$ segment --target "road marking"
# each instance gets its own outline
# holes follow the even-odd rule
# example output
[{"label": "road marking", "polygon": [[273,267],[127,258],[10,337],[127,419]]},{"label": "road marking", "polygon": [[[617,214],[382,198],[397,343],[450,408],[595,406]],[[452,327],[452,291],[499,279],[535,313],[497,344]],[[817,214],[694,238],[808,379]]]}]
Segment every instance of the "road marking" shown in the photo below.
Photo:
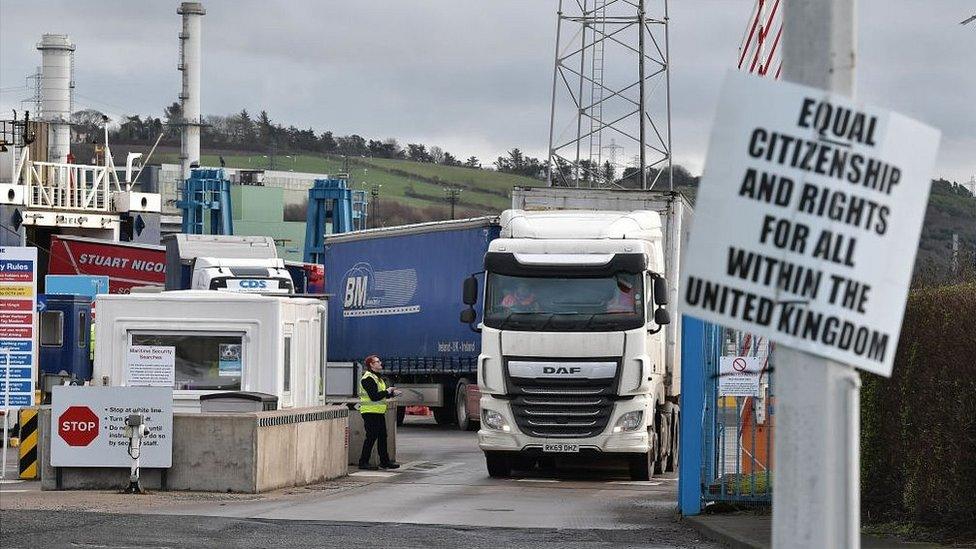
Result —
[{"label": "road marking", "polygon": [[399,473],[377,471],[359,471],[348,474],[348,476],[376,477],[385,478],[393,477],[399,474]]},{"label": "road marking", "polygon": [[13,484],[25,482],[23,480],[15,479],[0,479],[0,484]]},{"label": "road marking", "polygon": [[530,479],[526,478],[524,479],[516,479],[517,482],[526,482],[547,483],[559,483],[563,481],[556,479]]},{"label": "road marking", "polygon": [[13,493],[20,493],[29,492],[32,490],[0,490],[0,493],[6,494]]},{"label": "road marking", "polygon": [[659,481],[609,481],[609,484],[625,485],[646,486],[657,486],[663,483]]}]

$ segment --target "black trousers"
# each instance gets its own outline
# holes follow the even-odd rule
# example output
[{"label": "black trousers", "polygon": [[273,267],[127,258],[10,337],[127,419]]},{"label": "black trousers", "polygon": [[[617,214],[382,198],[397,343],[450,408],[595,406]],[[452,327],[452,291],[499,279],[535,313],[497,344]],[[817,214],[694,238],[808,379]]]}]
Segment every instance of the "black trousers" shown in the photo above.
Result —
[{"label": "black trousers", "polygon": [[386,419],[385,414],[379,413],[363,413],[362,418],[364,423],[365,435],[362,452],[359,462],[361,464],[368,464],[371,457],[374,444],[376,444],[381,464],[390,463],[387,444],[387,438]]}]

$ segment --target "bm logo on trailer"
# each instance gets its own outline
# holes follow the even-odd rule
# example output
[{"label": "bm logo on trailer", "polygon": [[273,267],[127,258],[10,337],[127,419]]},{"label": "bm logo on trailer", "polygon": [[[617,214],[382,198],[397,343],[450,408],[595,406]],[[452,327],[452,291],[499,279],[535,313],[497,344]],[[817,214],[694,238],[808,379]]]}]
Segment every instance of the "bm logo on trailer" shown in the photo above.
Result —
[{"label": "bm logo on trailer", "polygon": [[369,263],[359,262],[344,274],[343,301],[343,317],[354,317],[408,314],[420,312],[420,305],[415,303],[417,284],[417,275],[415,269],[405,269],[385,271],[375,271]]}]

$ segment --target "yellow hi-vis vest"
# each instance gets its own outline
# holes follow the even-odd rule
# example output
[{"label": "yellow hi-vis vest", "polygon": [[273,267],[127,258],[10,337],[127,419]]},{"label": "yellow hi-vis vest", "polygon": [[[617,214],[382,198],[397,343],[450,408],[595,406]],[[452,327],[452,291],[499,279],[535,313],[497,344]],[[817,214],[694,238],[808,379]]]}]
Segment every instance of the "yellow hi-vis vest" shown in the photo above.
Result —
[{"label": "yellow hi-vis vest", "polygon": [[382,391],[386,390],[387,386],[385,382],[381,378],[371,371],[368,371],[364,373],[359,385],[360,413],[374,413],[385,414],[387,410],[387,404],[386,400],[372,401],[362,384],[362,380],[368,377],[373,379],[377,386],[377,391]]}]

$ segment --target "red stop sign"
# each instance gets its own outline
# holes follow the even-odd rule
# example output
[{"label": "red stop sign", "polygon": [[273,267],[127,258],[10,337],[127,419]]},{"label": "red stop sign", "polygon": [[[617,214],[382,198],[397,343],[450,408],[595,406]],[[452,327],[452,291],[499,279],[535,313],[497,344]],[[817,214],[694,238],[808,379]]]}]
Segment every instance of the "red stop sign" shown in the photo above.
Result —
[{"label": "red stop sign", "polygon": [[71,406],[58,418],[58,434],[69,446],[87,446],[98,436],[99,418],[88,406]]}]

